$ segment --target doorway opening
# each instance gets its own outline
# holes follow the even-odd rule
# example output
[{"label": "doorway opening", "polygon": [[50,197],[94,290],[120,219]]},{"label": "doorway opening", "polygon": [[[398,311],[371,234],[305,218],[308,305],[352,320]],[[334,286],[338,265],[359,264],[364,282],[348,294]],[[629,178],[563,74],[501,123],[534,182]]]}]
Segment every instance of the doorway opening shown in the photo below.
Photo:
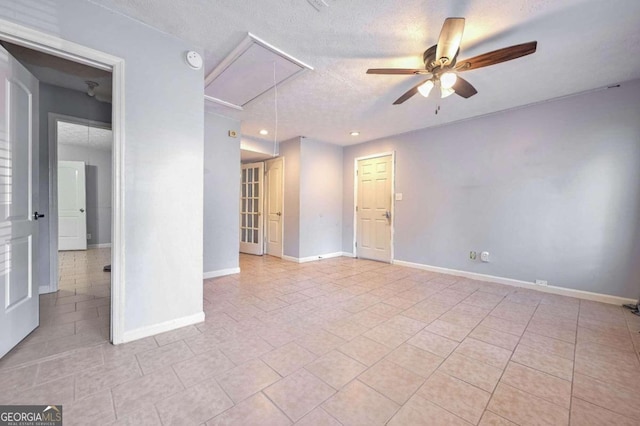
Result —
[{"label": "doorway opening", "polygon": [[[103,292],[104,297],[110,297],[111,306],[103,307],[104,314],[111,319],[105,338],[116,344],[123,342],[124,308],[124,254],[123,250],[124,224],[124,211],[123,207],[124,195],[123,165],[124,125],[124,61],[114,56],[89,48],[7,21],[0,19],[0,40],[6,43],[10,43],[23,50],[26,48],[31,55],[45,55],[57,60],[64,59],[68,64],[86,66],[108,73],[109,82],[112,86],[112,111],[110,115],[113,131],[112,143],[111,214],[112,221],[111,232],[112,254],[106,258],[113,268],[110,288]],[[47,279],[41,279],[41,274],[34,269],[32,275],[36,293],[57,290],[58,274],[51,275],[54,279]],[[45,259],[50,261],[57,260],[57,249],[50,252],[49,244],[44,251],[34,243],[31,254],[37,265],[40,260]],[[31,206],[38,209],[51,204],[51,199],[41,198]],[[51,167],[47,169],[43,165],[43,161],[39,161],[40,177],[44,174],[50,177]],[[39,147],[47,154],[47,144],[39,143]],[[39,128],[48,129],[46,118]],[[50,211],[48,217],[45,222],[49,223],[52,215]],[[57,241],[57,234],[51,239]],[[42,300],[49,300],[45,294]],[[41,210],[38,217],[43,217]],[[57,309],[62,311],[66,307]],[[52,305],[48,302],[43,305]],[[41,66],[45,71],[47,67]]]}]

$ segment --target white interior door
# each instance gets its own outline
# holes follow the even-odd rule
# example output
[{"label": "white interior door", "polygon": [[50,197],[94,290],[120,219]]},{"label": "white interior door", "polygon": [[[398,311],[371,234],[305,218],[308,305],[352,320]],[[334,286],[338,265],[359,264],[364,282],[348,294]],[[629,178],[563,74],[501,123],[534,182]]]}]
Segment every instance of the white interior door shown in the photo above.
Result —
[{"label": "white interior door", "polygon": [[37,224],[38,188],[37,162],[38,156],[38,81],[4,49],[0,47],[0,150],[0,257],[0,358],[39,325],[39,306],[38,287],[35,277],[36,268]]},{"label": "white interior door", "polygon": [[357,185],[357,203],[356,210],[357,226],[356,245],[357,257],[387,262],[391,262],[391,216],[392,194],[393,160],[391,155],[358,160],[357,172],[358,176]]},{"label": "white interior door", "polygon": [[241,196],[240,219],[240,252],[257,255],[263,255],[263,223],[262,216],[264,164],[260,163],[243,164],[241,168]]},{"label": "white interior door", "polygon": [[283,253],[283,218],[282,214],[283,210],[283,183],[284,163],[282,158],[278,158],[266,162],[267,192],[267,245],[267,254],[278,257],[282,257]]},{"label": "white interior door", "polygon": [[86,194],[85,163],[80,161],[58,161],[58,250],[87,250],[86,213]]}]

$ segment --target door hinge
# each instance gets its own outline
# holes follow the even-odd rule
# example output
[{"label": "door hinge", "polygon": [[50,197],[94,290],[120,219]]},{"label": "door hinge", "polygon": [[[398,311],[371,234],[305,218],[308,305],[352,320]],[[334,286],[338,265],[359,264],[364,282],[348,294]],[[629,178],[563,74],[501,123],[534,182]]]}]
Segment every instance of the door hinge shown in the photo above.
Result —
[{"label": "door hinge", "polygon": [[356,213],[358,210],[358,206],[355,207]]},{"label": "door hinge", "polygon": [[357,247],[357,242],[355,242],[355,247]]},{"label": "door hinge", "polygon": [[356,170],[356,176],[358,176],[359,172],[359,170]]}]

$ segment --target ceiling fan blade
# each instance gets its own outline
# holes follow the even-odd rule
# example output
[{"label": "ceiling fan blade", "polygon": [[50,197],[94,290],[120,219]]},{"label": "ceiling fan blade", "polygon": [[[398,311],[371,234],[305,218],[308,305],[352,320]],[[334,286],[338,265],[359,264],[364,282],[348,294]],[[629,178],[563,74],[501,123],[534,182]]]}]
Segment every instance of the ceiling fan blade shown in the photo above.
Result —
[{"label": "ceiling fan blade", "polygon": [[438,40],[435,61],[442,66],[449,65],[454,60],[460,46],[463,34],[465,22],[465,18],[447,18],[444,23]]},{"label": "ceiling fan blade", "polygon": [[409,69],[393,68],[389,69],[384,67],[383,69],[368,69],[366,73],[369,74],[384,74],[403,75],[426,74],[429,72],[423,69]]},{"label": "ceiling fan blade", "polygon": [[422,85],[427,81],[430,79],[428,79],[422,81],[416,85],[406,92],[393,103],[394,105],[398,105],[403,103],[412,97],[417,93],[418,93],[418,88]]},{"label": "ceiling fan blade", "polygon": [[466,80],[457,75],[456,81],[452,87],[453,90],[455,90],[455,93],[464,98],[468,98],[476,94],[477,90]]},{"label": "ceiling fan blade", "polygon": [[530,42],[504,48],[493,51],[460,61],[459,60],[455,68],[458,71],[465,71],[475,69],[492,65],[522,57],[534,53],[537,47],[537,41]]}]

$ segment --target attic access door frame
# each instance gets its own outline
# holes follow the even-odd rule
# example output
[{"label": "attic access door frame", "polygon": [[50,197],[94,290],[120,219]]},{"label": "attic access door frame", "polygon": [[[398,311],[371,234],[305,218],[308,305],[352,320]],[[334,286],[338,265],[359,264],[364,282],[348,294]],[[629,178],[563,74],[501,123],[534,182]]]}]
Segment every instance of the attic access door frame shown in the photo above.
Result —
[{"label": "attic access door frame", "polygon": [[63,39],[57,36],[15,23],[4,19],[0,19],[0,39],[41,52],[100,69],[111,72],[113,81],[112,100],[112,120],[113,140],[112,163],[112,247],[111,304],[111,342],[115,344],[124,343],[125,280],[124,229],[124,196],[125,192],[124,169],[125,117],[124,103],[125,99],[125,61],[121,58]]}]

